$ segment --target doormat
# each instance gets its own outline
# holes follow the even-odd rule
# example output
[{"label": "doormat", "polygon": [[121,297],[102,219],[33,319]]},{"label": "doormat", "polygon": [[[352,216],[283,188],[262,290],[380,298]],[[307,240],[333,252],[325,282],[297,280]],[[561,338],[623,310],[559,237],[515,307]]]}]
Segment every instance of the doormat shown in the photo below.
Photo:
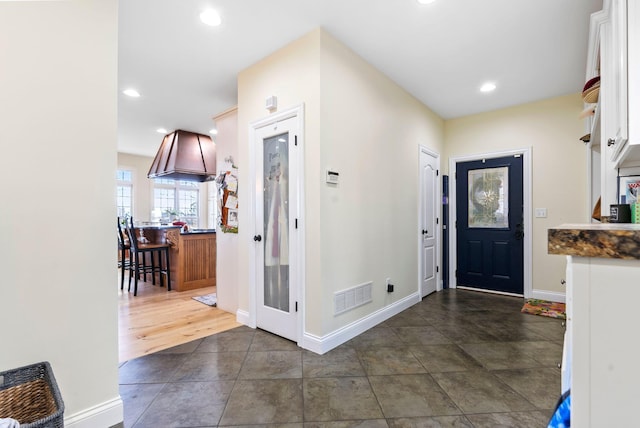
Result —
[{"label": "doormat", "polygon": [[535,315],[539,315],[553,318],[566,319],[566,307],[565,303],[557,302],[553,302],[545,300],[533,299],[526,299],[524,305],[521,310],[521,312]]},{"label": "doormat", "polygon": [[206,295],[193,297],[191,298],[202,303],[207,304],[205,305],[216,307],[217,305],[217,297],[216,293],[212,293]]}]

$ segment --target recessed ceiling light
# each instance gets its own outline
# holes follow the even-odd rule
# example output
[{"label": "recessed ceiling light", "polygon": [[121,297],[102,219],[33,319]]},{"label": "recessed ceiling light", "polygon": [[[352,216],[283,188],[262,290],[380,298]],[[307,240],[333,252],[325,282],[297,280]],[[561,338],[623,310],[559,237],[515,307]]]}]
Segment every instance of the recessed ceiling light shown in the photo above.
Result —
[{"label": "recessed ceiling light", "polygon": [[130,89],[123,90],[123,93],[128,96],[131,97],[135,98],[140,97],[140,93],[136,90],[132,88],[128,88]]},{"label": "recessed ceiling light", "polygon": [[163,134],[167,134],[167,130],[164,128],[158,128],[156,131],[159,133]]},{"label": "recessed ceiling light", "polygon": [[217,135],[218,131],[218,130],[214,128],[210,130],[209,133],[213,135]]},{"label": "recessed ceiling light", "polygon": [[435,0],[416,0],[419,2],[417,3],[424,4],[429,4],[435,2]]},{"label": "recessed ceiling light", "polygon": [[480,91],[485,93],[490,92],[491,92],[496,89],[496,84],[491,82],[486,82],[488,83],[484,83],[480,88]]},{"label": "recessed ceiling light", "polygon": [[205,24],[211,26],[219,26],[221,23],[221,18],[218,12],[212,9],[207,9],[200,14],[200,20]]}]

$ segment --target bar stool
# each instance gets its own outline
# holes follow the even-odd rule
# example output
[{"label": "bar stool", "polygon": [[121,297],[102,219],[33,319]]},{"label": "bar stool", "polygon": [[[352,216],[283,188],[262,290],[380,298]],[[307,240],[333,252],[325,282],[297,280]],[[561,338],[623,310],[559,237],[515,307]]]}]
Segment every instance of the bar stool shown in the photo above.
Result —
[{"label": "bar stool", "polygon": [[[124,283],[125,271],[129,270],[131,276],[132,268],[132,261],[128,236],[124,234],[121,225],[121,218],[117,216],[117,233],[119,254],[118,267],[121,271],[121,291],[124,287]],[[125,235],[127,238],[125,241]]]},{"label": "bar stool", "polygon": [[[138,280],[140,275],[144,275],[146,280],[146,274],[150,273],[155,280],[155,273],[158,273],[161,287],[163,284],[163,275],[166,276],[167,287],[167,291],[171,291],[170,266],[170,251],[171,245],[167,243],[142,243],[138,241],[133,223],[133,218],[131,218],[127,226],[128,235],[131,248],[132,266],[129,278],[129,292],[131,288],[131,273],[133,273],[134,279],[134,296],[137,295]],[[146,254],[150,254],[152,262],[151,265],[147,265],[144,260]],[[154,261],[155,254],[158,254],[159,258],[157,267]]]}]

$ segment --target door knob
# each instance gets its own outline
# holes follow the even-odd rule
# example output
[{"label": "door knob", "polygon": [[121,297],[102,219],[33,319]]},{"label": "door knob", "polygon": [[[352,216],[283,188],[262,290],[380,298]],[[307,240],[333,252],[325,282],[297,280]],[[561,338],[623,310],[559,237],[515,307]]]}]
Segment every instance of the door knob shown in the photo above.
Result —
[{"label": "door knob", "polygon": [[261,235],[256,235],[253,237],[254,241],[259,242],[263,239],[262,238]]},{"label": "door knob", "polygon": [[422,230],[422,235],[428,234],[428,230]]}]

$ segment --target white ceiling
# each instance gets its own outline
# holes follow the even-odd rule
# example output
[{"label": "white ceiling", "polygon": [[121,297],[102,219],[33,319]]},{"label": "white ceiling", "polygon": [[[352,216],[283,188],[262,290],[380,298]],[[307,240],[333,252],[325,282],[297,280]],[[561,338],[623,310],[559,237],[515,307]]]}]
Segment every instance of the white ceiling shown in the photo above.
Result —
[{"label": "white ceiling", "polygon": [[[119,90],[135,87],[143,95],[135,100],[119,93],[119,152],[154,156],[162,139],[156,128],[181,129],[206,134],[215,125],[211,117],[237,104],[236,76],[240,71],[317,27],[322,27],[445,119],[454,118],[581,91],[585,78],[589,15],[602,8],[602,0],[439,0],[429,5],[418,4],[416,0],[121,0],[119,6]],[[207,7],[215,8],[223,18],[221,27],[209,27],[200,22],[198,14]],[[490,94],[479,93],[479,86],[486,81],[494,81],[498,88]]]}]

